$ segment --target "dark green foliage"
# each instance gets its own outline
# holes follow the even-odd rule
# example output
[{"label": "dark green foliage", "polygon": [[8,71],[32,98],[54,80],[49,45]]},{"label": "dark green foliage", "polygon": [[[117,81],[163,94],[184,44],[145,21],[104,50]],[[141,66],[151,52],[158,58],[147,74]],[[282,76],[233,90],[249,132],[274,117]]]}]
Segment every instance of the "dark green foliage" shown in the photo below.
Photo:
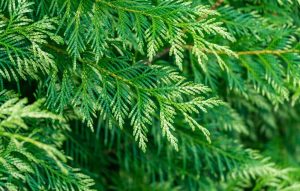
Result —
[{"label": "dark green foliage", "polygon": [[295,191],[300,189],[300,135],[299,131],[300,63],[300,2],[295,0],[216,0],[13,0],[0,0],[0,190],[177,190],[276,190]]}]

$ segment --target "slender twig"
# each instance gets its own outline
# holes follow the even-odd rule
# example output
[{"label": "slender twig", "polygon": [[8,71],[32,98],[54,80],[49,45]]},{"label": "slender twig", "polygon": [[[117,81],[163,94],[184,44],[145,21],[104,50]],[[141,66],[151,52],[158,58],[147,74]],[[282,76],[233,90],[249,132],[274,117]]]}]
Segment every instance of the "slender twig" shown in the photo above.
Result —
[{"label": "slender twig", "polygon": [[213,6],[212,5],[211,10],[214,10],[218,8],[224,1],[225,0],[217,0]]},{"label": "slender twig", "polygon": [[[236,51],[234,52],[238,55],[262,55],[267,54],[278,55],[290,53],[300,53],[300,50],[294,49],[286,49],[282,50],[282,49],[273,50],[269,50],[263,49],[265,50],[256,50],[240,51]],[[65,55],[69,55],[67,51],[58,47],[54,46],[50,44],[44,44],[45,47],[49,48],[58,53]],[[166,48],[155,56],[153,60],[156,60],[164,56],[165,55],[169,52],[169,48]],[[224,55],[227,53],[222,51],[217,51],[213,52],[208,50],[204,50],[202,51],[208,54],[210,54],[215,53],[219,55]],[[186,49],[190,50],[194,47],[191,45],[187,45],[183,47]]]},{"label": "slender twig", "polygon": [[288,49],[286,50],[259,50],[245,51],[235,52],[239,55],[254,55],[269,54],[277,54],[277,55],[289,53],[300,53],[300,50],[292,49]]},{"label": "slender twig", "polygon": [[157,59],[167,54],[170,50],[170,48],[165,48],[164,50],[157,54],[154,58],[155,59]]},{"label": "slender twig", "polygon": [[168,47],[162,50],[162,51],[155,55],[153,59],[151,61],[148,59],[146,59],[144,63],[148,64],[149,65],[154,61],[166,55],[170,52],[170,48]]},{"label": "slender twig", "polygon": [[[300,50],[294,49],[287,49],[281,50],[283,49],[271,50],[265,49],[263,50],[258,50],[240,51],[234,51],[235,54],[240,55],[255,55],[270,54],[277,55],[289,53],[300,53]],[[202,51],[208,54],[217,53],[215,54],[222,55],[227,54],[226,52],[222,51],[216,51],[204,50]],[[183,47],[189,50],[193,49],[193,46],[191,45],[187,45]]]},{"label": "slender twig", "polygon": [[46,44],[44,44],[44,46],[50,49],[51,49],[56,52],[64,55],[68,55],[68,53],[65,49],[61,49],[61,48],[55,46],[48,43]]},{"label": "slender twig", "polygon": [[[238,56],[245,55],[262,55],[267,54],[278,55],[290,53],[300,53],[300,50],[294,49],[289,49],[283,50],[277,49],[279,50],[259,50],[241,51],[235,51],[234,54],[235,52]],[[170,48],[165,48],[167,49],[164,49],[155,56],[152,61],[146,60],[146,64],[150,64],[154,61],[164,56],[169,53]],[[225,55],[228,53],[221,51],[216,51],[202,50],[207,54],[212,54]],[[186,49],[190,50],[194,47],[191,45],[187,45],[183,47]]]}]

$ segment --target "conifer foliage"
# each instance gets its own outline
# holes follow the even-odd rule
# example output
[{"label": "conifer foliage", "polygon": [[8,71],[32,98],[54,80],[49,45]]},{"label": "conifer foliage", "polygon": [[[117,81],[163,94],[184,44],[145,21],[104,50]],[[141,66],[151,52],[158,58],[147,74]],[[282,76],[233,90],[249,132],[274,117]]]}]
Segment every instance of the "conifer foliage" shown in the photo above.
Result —
[{"label": "conifer foliage", "polygon": [[195,190],[300,190],[300,122],[299,118],[300,74],[300,0],[294,0],[131,0],[0,0],[0,190]]}]

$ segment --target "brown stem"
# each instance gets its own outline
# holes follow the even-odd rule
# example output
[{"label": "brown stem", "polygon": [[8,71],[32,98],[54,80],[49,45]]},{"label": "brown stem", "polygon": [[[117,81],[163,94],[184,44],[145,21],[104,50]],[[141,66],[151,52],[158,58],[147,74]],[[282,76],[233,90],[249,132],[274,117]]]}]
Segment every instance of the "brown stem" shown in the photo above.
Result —
[{"label": "brown stem", "polygon": [[268,54],[275,54],[277,55],[289,53],[300,53],[300,50],[292,49],[288,49],[286,50],[259,50],[245,51],[235,52],[239,55],[253,55]]},{"label": "brown stem", "polygon": [[[234,52],[238,55],[255,55],[270,54],[277,55],[289,53],[300,53],[300,50],[294,49],[288,49],[284,50],[280,49],[274,50],[270,50],[264,49],[266,50],[258,50],[240,51],[236,51]],[[223,55],[228,53],[221,51],[217,51],[213,52],[208,50],[204,50],[202,51],[208,54],[217,53],[219,55]],[[194,47],[191,45],[187,45],[183,47],[186,49],[190,50]]]},{"label": "brown stem", "polygon": [[217,0],[213,6],[212,5],[211,10],[214,10],[218,8],[224,1],[225,0]]},{"label": "brown stem", "polygon": [[68,52],[65,50],[55,46],[47,43],[48,44],[43,44],[44,46],[60,54],[67,55],[68,55]]},{"label": "brown stem", "polygon": [[170,48],[168,47],[164,49],[160,52],[159,53],[158,52],[152,60],[147,59],[146,61],[145,59],[145,63],[149,65],[154,61],[164,56],[170,52]]},{"label": "brown stem", "polygon": [[[258,55],[269,54],[278,55],[290,53],[300,53],[300,50],[294,49],[287,49],[285,50],[279,49],[275,50],[259,50],[241,51],[236,51],[235,53],[238,55]],[[68,55],[67,51],[66,51],[63,49],[57,47],[50,44],[44,44],[44,46],[51,49],[56,52],[64,55]],[[170,50],[170,48],[165,48],[165,49],[158,53],[153,59],[154,60],[156,60],[162,57],[167,54]],[[186,49],[190,50],[194,47],[191,45],[187,45],[183,47]],[[219,51],[213,53],[215,53],[222,55],[226,54],[225,52]],[[208,54],[212,54],[213,52],[211,51],[203,51]],[[151,63],[150,61],[146,61],[146,62]]]}]

